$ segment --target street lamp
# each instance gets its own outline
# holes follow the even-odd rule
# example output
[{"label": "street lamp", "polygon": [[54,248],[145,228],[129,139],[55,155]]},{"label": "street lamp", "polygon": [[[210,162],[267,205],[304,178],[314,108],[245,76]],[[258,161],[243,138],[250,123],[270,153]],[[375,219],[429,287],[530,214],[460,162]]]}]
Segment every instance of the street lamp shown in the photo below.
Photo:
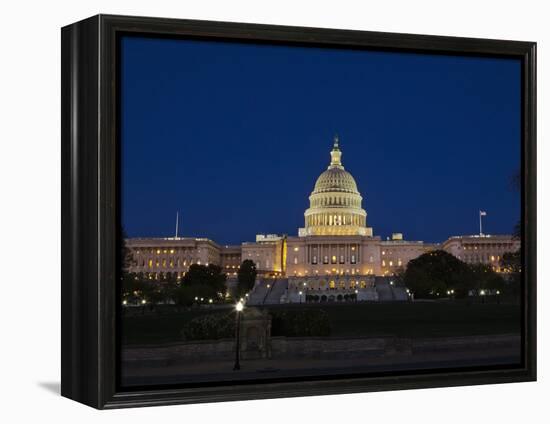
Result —
[{"label": "street lamp", "polygon": [[302,296],[303,292],[301,291],[299,291],[299,302],[301,305],[302,301]]},{"label": "street lamp", "polygon": [[236,351],[235,362],[233,370],[240,370],[240,329],[241,313],[243,309],[243,304],[240,300],[236,305],[235,307],[236,311]]}]

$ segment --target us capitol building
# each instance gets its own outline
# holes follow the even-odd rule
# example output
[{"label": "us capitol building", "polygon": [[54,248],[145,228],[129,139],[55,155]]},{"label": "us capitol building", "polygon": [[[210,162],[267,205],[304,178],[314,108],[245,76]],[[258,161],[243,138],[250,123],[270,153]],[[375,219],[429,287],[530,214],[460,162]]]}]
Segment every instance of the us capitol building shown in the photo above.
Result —
[{"label": "us capitol building", "polygon": [[405,267],[409,261],[430,250],[441,249],[468,263],[483,263],[491,265],[499,272],[499,261],[504,253],[516,251],[521,243],[508,235],[479,235],[451,237],[440,244],[404,240],[402,233],[394,233],[390,239],[382,240],[367,223],[367,213],[362,204],[363,199],[352,175],[344,169],[338,137],[335,137],[328,168],[319,176],[309,197],[309,208],[304,212],[305,220],[304,227],[298,230],[298,236],[256,235],[256,242],[246,242],[236,246],[220,245],[210,239],[184,237],[162,238],[130,238],[125,242],[134,257],[129,272],[140,272],[155,280],[162,274],[175,273],[179,277],[183,276],[191,264],[216,264],[223,268],[230,279],[235,277],[239,266],[243,260],[249,259],[255,262],[259,276],[250,300],[259,303],[299,302],[308,301],[345,301],[352,296],[358,300],[406,300],[406,293],[392,286],[391,276]]}]

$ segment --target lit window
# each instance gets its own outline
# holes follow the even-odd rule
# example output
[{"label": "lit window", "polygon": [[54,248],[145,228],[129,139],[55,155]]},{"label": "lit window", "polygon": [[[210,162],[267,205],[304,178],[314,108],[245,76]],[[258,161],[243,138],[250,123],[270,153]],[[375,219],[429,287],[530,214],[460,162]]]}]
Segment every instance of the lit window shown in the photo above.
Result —
[{"label": "lit window", "polygon": [[298,264],[298,258],[296,257],[294,257],[294,264]]},{"label": "lit window", "polygon": [[355,255],[351,255],[351,264],[355,264],[356,262],[356,257]]},{"label": "lit window", "polygon": [[385,255],[386,252],[384,251],[382,251],[382,255]]},{"label": "lit window", "polygon": [[315,254],[312,259],[312,263],[315,264],[317,264],[317,257]]},{"label": "lit window", "polygon": [[148,264],[148,268],[152,268],[153,266],[153,260],[151,259],[149,259]]},{"label": "lit window", "polygon": [[323,261],[324,264],[328,264],[329,263],[328,256],[324,256]]},{"label": "lit window", "polygon": [[337,259],[335,255],[333,255],[331,259],[331,260],[334,265],[337,261]]},{"label": "lit window", "polygon": [[156,252],[157,254],[161,254],[159,253],[162,251],[158,250]]},{"label": "lit window", "polygon": [[386,265],[386,264],[385,260],[382,260],[382,266],[385,267]]},{"label": "lit window", "polygon": [[294,250],[295,252],[299,251],[299,247],[294,247]]},{"label": "lit window", "polygon": [[344,264],[345,263],[345,259],[344,255],[340,255],[340,264]]}]

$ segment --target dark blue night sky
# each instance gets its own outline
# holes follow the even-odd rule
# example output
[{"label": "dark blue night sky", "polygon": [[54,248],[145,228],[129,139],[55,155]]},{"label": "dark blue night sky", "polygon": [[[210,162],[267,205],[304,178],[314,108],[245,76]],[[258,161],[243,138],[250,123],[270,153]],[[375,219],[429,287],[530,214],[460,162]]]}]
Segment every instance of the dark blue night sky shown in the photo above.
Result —
[{"label": "dark blue night sky", "polygon": [[484,233],[510,233],[520,214],[520,197],[510,182],[520,165],[520,62],[509,59],[459,57],[162,39],[126,38],[122,41],[122,224],[129,236],[173,236],[176,211],[180,211],[180,235],[208,237],[222,244],[254,240],[255,233],[284,233],[296,236],[317,176],[328,166],[333,134],[339,133],[344,166],[356,178],[369,224],[383,239],[393,232],[403,232],[407,239],[439,242],[451,235],[478,233],[478,210],[485,210]]}]

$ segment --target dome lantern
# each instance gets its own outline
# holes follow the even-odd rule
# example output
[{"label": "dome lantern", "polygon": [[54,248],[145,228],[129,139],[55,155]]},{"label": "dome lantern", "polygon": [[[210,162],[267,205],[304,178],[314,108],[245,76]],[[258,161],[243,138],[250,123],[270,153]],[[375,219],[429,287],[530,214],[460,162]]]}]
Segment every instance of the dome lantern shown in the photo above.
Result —
[{"label": "dome lantern", "polygon": [[341,167],[343,168],[341,161],[341,156],[342,154],[339,148],[339,140],[338,135],[335,135],[334,140],[333,148],[331,152],[330,151],[331,158],[331,162],[328,169],[332,168],[333,167]]}]

